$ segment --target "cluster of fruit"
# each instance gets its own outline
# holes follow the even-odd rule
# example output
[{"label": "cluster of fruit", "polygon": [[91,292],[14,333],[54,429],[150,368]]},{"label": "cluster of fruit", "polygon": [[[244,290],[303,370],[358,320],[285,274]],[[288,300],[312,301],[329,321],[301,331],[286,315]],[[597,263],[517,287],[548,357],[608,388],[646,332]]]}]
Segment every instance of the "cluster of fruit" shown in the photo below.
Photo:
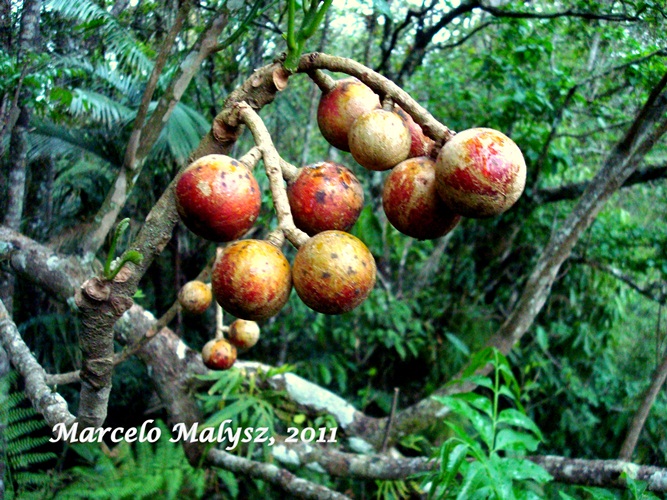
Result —
[{"label": "cluster of fruit", "polygon": [[[261,198],[257,182],[248,165],[223,155],[208,155],[194,162],[180,175],[175,190],[178,212],[186,226],[196,234],[216,242],[230,242],[215,262],[212,274],[212,289],[218,303],[228,312],[244,320],[261,321],[277,314],[287,301],[293,286],[304,303],[314,310],[326,314],[339,314],[352,310],[364,301],[375,284],[376,266],[372,255],[363,242],[346,232],[354,225],[363,207],[364,197],[361,185],[350,169],[332,162],[321,162],[300,169],[288,183],[287,196],[295,226],[311,236],[298,250],[292,269],[280,248],[269,241],[253,239],[235,241],[250,229],[259,215]],[[363,83],[352,77],[337,82],[322,94],[318,109],[318,124],[323,135],[330,144],[351,154],[360,165],[372,171],[392,170],[385,182],[382,198],[384,210],[390,223],[404,234],[420,239],[438,238],[452,230],[463,216],[480,218],[497,215],[509,209],[522,193],[526,175],[524,158],[514,142],[502,133],[486,128],[470,129],[455,135],[440,148],[406,112],[388,100],[381,106],[378,95]]]},{"label": "cluster of fruit", "polygon": [[[228,334],[228,338],[221,337],[213,339],[206,343],[202,350],[202,355],[204,362],[209,368],[222,370],[230,368],[237,359],[237,349],[244,351],[252,347],[259,341],[260,329],[256,322],[237,319],[224,329]],[[178,301],[185,311],[191,314],[203,314],[212,302],[212,294],[210,286],[200,280],[194,280],[185,284],[178,293]]]}]

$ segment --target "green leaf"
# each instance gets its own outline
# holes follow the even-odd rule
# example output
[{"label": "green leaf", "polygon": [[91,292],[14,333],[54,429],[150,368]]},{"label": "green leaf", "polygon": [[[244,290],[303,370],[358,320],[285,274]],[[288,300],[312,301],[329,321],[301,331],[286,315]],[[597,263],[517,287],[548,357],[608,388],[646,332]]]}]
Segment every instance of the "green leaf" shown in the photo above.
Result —
[{"label": "green leaf", "polygon": [[531,431],[542,441],[543,437],[541,432],[537,426],[529,417],[515,409],[510,408],[502,411],[500,413],[497,420],[498,424],[507,424],[513,426],[527,429]]},{"label": "green leaf", "polygon": [[525,432],[521,432],[508,428],[499,430],[496,436],[494,451],[535,451],[539,445],[540,441],[531,435]]},{"label": "green leaf", "polygon": [[217,427],[224,421],[228,419],[232,419],[251,406],[257,403],[257,399],[253,397],[246,397],[226,407],[220,411],[213,414],[200,428],[211,427]]}]

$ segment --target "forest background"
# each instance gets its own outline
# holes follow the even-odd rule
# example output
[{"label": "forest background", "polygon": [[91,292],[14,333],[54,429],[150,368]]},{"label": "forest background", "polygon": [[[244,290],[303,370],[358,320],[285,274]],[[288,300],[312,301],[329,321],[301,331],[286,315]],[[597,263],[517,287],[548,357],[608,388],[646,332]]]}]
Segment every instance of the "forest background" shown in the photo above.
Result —
[{"label": "forest background", "polygon": [[[417,498],[426,494],[441,498],[649,498],[667,490],[667,393],[661,388],[667,376],[667,331],[663,308],[667,299],[667,146],[667,10],[662,1],[570,0],[519,2],[501,0],[425,1],[120,1],[0,1],[0,300],[0,373],[4,373],[0,412],[0,497],[125,498],[285,498]],[[178,171],[203,152],[225,152],[238,158],[254,146],[252,135],[238,127],[235,103],[244,100],[259,111],[280,156],[298,167],[330,158],[352,169],[365,187],[366,205],[352,232],[366,243],[378,263],[378,284],[362,307],[339,317],[311,312],[294,294],[281,314],[261,324],[261,341],[228,372],[210,373],[203,367],[198,350],[215,332],[215,308],[196,318],[173,306],[180,286],[207,270],[216,246],[192,234],[176,218],[170,184]],[[304,41],[302,49],[353,59],[394,82],[451,130],[488,126],[510,135],[524,152],[528,175],[525,194],[510,211],[492,220],[465,219],[452,233],[435,241],[418,241],[398,233],[386,220],[380,199],[385,173],[364,171],[350,156],[327,145],[314,120],[321,91],[304,72],[339,68],[330,59],[301,57],[297,73],[285,80],[281,68],[292,6]],[[130,428],[152,418],[166,429],[179,422],[216,425],[229,417],[236,427],[269,427],[281,446],[241,445],[230,451],[170,442],[74,445],[48,443],[51,425],[76,419],[86,425]],[[117,223],[126,217],[131,222],[117,249],[135,248],[145,257],[124,282],[113,282],[101,303],[81,302],[81,284],[101,273]],[[339,428],[336,446],[282,442],[287,427]],[[250,237],[263,238],[277,225],[267,176],[259,166],[255,171],[263,192],[262,211]],[[375,91],[396,89],[378,77]],[[296,251],[286,243],[285,253],[291,262]],[[363,79],[370,74],[342,64]]]}]

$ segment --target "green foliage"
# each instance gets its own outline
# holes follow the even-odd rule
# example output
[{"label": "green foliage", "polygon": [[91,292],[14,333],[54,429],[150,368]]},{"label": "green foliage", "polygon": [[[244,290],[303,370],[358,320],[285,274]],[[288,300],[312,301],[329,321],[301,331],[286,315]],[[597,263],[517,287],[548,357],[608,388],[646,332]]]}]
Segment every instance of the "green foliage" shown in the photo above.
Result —
[{"label": "green foliage", "polygon": [[43,419],[27,404],[27,397],[17,388],[18,372],[12,372],[0,378],[0,461],[6,464],[5,476],[6,500],[19,499],[45,499],[57,482],[57,478],[45,470],[45,465],[53,462],[56,457],[54,453],[43,450],[49,439],[47,427]]},{"label": "green foliage", "polygon": [[[520,401],[519,386],[506,358],[497,350],[489,348],[478,352],[471,360],[461,379],[448,383],[447,388],[471,383],[489,391],[489,396],[470,392],[433,398],[451,410],[462,422],[445,420],[454,435],[442,444],[435,456],[440,462],[439,469],[425,475],[423,485],[431,498],[485,498],[501,500],[510,499],[539,498],[540,486],[551,480],[551,476],[539,466],[524,458],[526,452],[534,452],[543,438],[535,423],[527,416]],[[493,369],[493,378],[475,374],[490,363]]]},{"label": "green foliage", "polygon": [[154,443],[136,441],[131,444],[123,441],[110,452],[107,448],[95,443],[75,444],[71,448],[83,461],[85,465],[74,466],[66,471],[69,484],[58,492],[59,497],[66,498],[101,499],[128,499],[159,498],[169,499],[192,498],[202,498],[206,489],[206,475],[204,470],[193,468],[188,462],[181,443],[177,442],[172,443],[168,438],[169,430],[162,422],[158,422],[158,426],[162,431],[162,438]]}]

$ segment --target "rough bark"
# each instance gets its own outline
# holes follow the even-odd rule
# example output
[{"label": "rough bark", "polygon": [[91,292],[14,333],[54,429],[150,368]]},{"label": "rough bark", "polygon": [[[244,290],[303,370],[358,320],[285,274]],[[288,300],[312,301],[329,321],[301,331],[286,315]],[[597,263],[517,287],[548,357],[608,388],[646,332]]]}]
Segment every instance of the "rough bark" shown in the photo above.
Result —
[{"label": "rough bark", "polygon": [[45,380],[46,375],[43,369],[35,359],[21,337],[15,325],[11,320],[4,304],[0,300],[0,343],[6,349],[15,368],[23,377],[25,385],[25,393],[32,403],[36,411],[43,415],[48,425],[52,427],[59,423],[64,423],[68,426],[74,423],[75,417],[69,412],[66,401],[58,393],[53,391],[46,385]]},{"label": "rough bark", "polygon": [[299,478],[290,472],[274,465],[254,461],[239,457],[218,449],[212,449],[207,456],[208,461],[212,464],[236,473],[263,480],[278,486],[293,497],[316,500],[343,500],[351,498],[316,483]]}]

